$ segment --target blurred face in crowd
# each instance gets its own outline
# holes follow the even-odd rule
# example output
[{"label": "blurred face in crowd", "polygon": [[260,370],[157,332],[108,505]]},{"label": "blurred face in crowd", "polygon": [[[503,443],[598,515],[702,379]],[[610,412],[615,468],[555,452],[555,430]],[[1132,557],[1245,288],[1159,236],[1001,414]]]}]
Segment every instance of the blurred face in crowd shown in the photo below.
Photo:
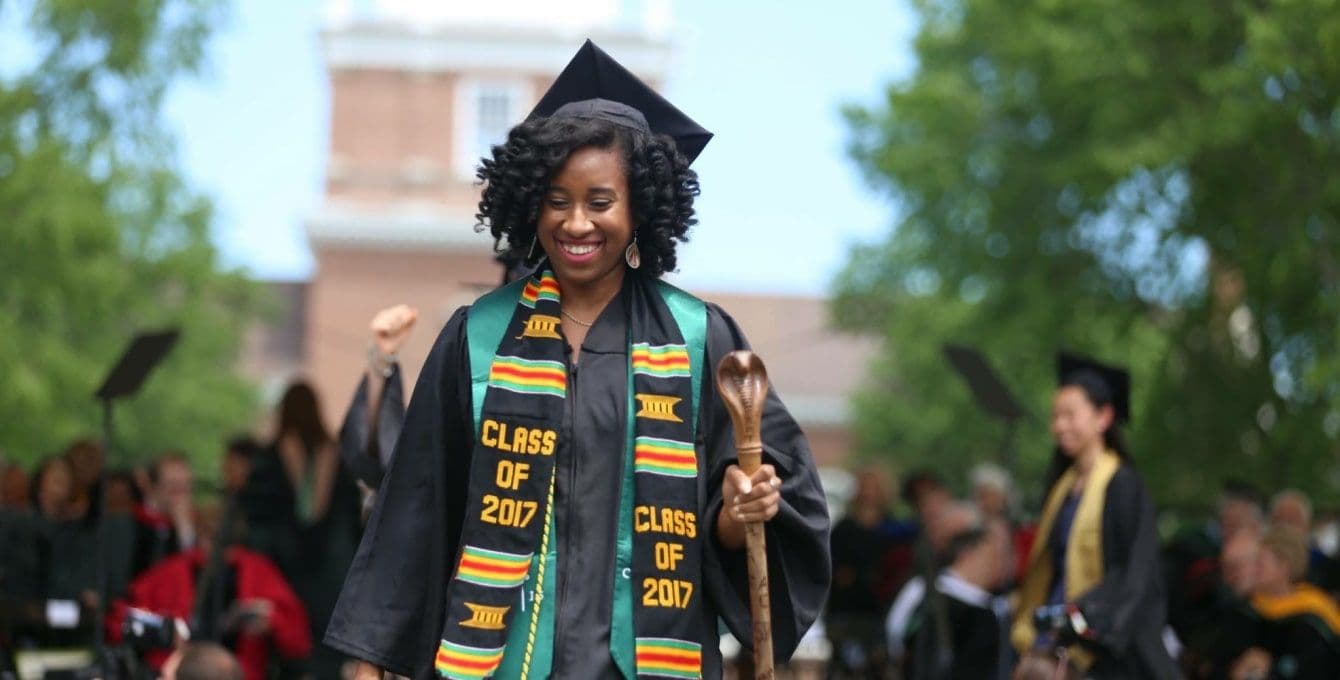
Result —
[{"label": "blurred face in crowd", "polygon": [[0,477],[0,507],[17,510],[26,508],[29,502],[28,493],[29,480],[24,470],[16,464],[4,469],[3,473]]},{"label": "blurred face in crowd", "polygon": [[105,508],[108,513],[114,515],[133,515],[137,503],[134,489],[130,480],[126,477],[113,476],[106,479],[104,483],[105,503]]},{"label": "blurred face in crowd", "polygon": [[1255,589],[1257,581],[1257,565],[1260,548],[1259,537],[1252,531],[1241,531],[1228,538],[1224,544],[1220,557],[1222,577],[1225,584],[1238,596],[1246,597]]},{"label": "blurred face in crowd", "polygon": [[1273,524],[1292,528],[1306,535],[1311,531],[1309,512],[1304,500],[1294,495],[1290,494],[1276,499],[1272,506],[1270,519]]},{"label": "blurred face in crowd", "polygon": [[1287,591],[1291,582],[1289,566],[1282,558],[1269,549],[1261,549],[1257,551],[1256,570],[1256,591],[1268,594],[1279,594]]},{"label": "blurred face in crowd", "polygon": [[141,497],[151,497],[153,493],[153,483],[149,469],[145,465],[140,465],[135,467],[131,470],[131,474],[140,493]]},{"label": "blurred face in crowd", "polygon": [[47,462],[40,473],[40,478],[37,489],[37,501],[38,507],[42,514],[54,518],[63,516],[67,511],[71,497],[72,489],[72,475],[69,463],[63,458],[56,458]]},{"label": "blurred face in crowd", "polygon": [[215,541],[223,516],[222,509],[216,504],[208,503],[192,511],[193,524],[197,532],[197,545],[207,557],[215,546]]},{"label": "blurred face in crowd", "polygon": [[882,507],[887,501],[886,494],[883,482],[878,472],[870,470],[866,470],[861,472],[858,478],[857,503],[864,506]]},{"label": "blurred face in crowd", "polygon": [[976,523],[978,518],[972,507],[964,503],[946,502],[940,510],[927,517],[925,527],[928,540],[935,551],[940,554],[949,546],[949,542],[956,536],[968,530]]},{"label": "blurred face in crowd", "polygon": [[1223,501],[1220,506],[1219,519],[1222,536],[1226,540],[1244,529],[1257,530],[1261,529],[1261,512],[1255,503],[1242,499],[1230,498]]},{"label": "blurred face in crowd", "polygon": [[154,495],[160,510],[172,514],[189,512],[191,505],[193,478],[191,469],[185,461],[170,458],[159,462],[157,481]]},{"label": "blurred face in crowd", "polygon": [[[979,541],[963,549],[954,560],[953,568],[960,576],[986,590],[997,591],[1009,583],[1013,577],[1012,545],[1008,527],[1004,521],[997,519],[988,519],[983,527],[984,533]],[[962,532],[970,530],[973,518],[970,513],[966,516],[970,523],[962,528]],[[951,510],[947,514],[953,515],[955,511]]]},{"label": "blurred face in crowd", "polygon": [[102,473],[103,463],[103,456],[101,448],[97,445],[89,442],[81,442],[70,449],[67,455],[72,470],[75,495],[79,495],[93,486]]},{"label": "blurred face in crowd", "polygon": [[916,511],[923,522],[931,523],[950,503],[952,498],[947,489],[934,482],[926,482],[918,491],[916,498]]},{"label": "blurred face in crowd", "polygon": [[1113,409],[1109,406],[1099,408],[1094,405],[1082,388],[1075,386],[1065,386],[1056,391],[1053,401],[1051,424],[1051,432],[1059,448],[1068,456],[1073,458],[1095,446],[1101,446],[1104,432],[1111,426],[1113,419]]},{"label": "blurred face in crowd", "polygon": [[236,493],[244,488],[251,470],[251,460],[244,454],[230,450],[224,456],[222,467],[222,477],[225,490],[229,493]]},{"label": "blurred face in crowd", "polygon": [[851,508],[854,519],[866,524],[878,523],[887,514],[888,506],[888,498],[884,478],[878,470],[867,469],[858,473],[856,491],[851,503]]},{"label": "blurred face in crowd", "polygon": [[989,484],[979,484],[974,490],[974,499],[982,513],[990,517],[1001,517],[1006,515],[1008,510],[1008,496],[1005,490],[997,485]]}]

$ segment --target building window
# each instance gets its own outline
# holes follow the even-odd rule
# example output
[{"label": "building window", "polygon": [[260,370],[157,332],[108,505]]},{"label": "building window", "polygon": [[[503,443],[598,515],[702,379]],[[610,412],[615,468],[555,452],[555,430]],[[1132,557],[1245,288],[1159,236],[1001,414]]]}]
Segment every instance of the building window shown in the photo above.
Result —
[{"label": "building window", "polygon": [[490,154],[492,146],[505,142],[508,131],[524,117],[527,103],[525,86],[520,82],[497,81],[465,81],[458,92],[457,109],[460,114],[456,131],[457,149],[456,168],[461,177],[472,179],[480,159]]}]

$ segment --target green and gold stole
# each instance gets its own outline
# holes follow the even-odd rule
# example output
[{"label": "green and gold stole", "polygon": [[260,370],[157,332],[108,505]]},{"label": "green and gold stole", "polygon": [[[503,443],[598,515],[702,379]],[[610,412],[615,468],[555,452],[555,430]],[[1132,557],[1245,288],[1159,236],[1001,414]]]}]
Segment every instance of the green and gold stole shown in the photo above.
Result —
[{"label": "green and gold stole", "polygon": [[[568,370],[565,342],[560,333],[560,288],[548,269],[486,295],[471,307],[467,328],[471,361],[475,432],[466,514],[456,566],[448,587],[447,612],[434,667],[442,678],[547,678],[551,669],[558,545],[553,515],[555,460],[570,454],[563,426]],[[695,450],[697,403],[705,357],[706,311],[702,302],[666,284],[635,277],[625,289],[628,308],[628,415],[625,433],[607,444],[624,455],[615,564],[610,655],[626,677],[701,677],[700,530],[711,530],[697,518],[699,462]]]}]

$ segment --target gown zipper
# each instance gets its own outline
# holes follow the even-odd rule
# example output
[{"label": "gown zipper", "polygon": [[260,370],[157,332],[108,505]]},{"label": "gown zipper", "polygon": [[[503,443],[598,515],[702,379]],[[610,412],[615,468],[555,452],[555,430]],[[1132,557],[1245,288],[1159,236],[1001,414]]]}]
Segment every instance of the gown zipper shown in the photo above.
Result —
[{"label": "gown zipper", "polygon": [[[565,419],[564,428],[566,432],[569,477],[564,496],[562,517],[566,519],[561,530],[562,540],[560,550],[569,549],[573,546],[574,515],[572,509],[575,482],[577,478],[578,458],[574,439],[575,427],[575,408],[579,367],[571,361],[571,350],[568,354],[568,388],[565,400]],[[562,658],[558,650],[566,648],[560,643],[560,638],[563,634],[560,624],[563,606],[568,596],[568,585],[571,581],[568,569],[558,569],[558,585],[554,607],[554,648],[551,654],[552,662],[551,677],[561,677]]]}]

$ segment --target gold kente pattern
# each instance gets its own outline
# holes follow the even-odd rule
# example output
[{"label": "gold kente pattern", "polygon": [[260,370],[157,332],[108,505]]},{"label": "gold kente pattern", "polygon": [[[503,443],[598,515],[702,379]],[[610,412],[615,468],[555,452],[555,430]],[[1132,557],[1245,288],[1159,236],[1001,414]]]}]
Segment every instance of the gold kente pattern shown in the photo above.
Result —
[{"label": "gold kente pattern", "polygon": [[561,321],[557,316],[534,313],[529,316],[524,327],[521,337],[526,337],[550,339],[562,339],[556,330]]},{"label": "gold kente pattern", "polygon": [[639,403],[640,408],[636,415],[637,417],[672,422],[684,422],[675,412],[675,407],[683,400],[679,397],[637,393],[635,397]]},{"label": "gold kente pattern", "polygon": [[467,602],[463,604],[471,611],[471,618],[461,623],[462,627],[476,628],[486,630],[504,630],[504,616],[511,606],[486,606]]}]

